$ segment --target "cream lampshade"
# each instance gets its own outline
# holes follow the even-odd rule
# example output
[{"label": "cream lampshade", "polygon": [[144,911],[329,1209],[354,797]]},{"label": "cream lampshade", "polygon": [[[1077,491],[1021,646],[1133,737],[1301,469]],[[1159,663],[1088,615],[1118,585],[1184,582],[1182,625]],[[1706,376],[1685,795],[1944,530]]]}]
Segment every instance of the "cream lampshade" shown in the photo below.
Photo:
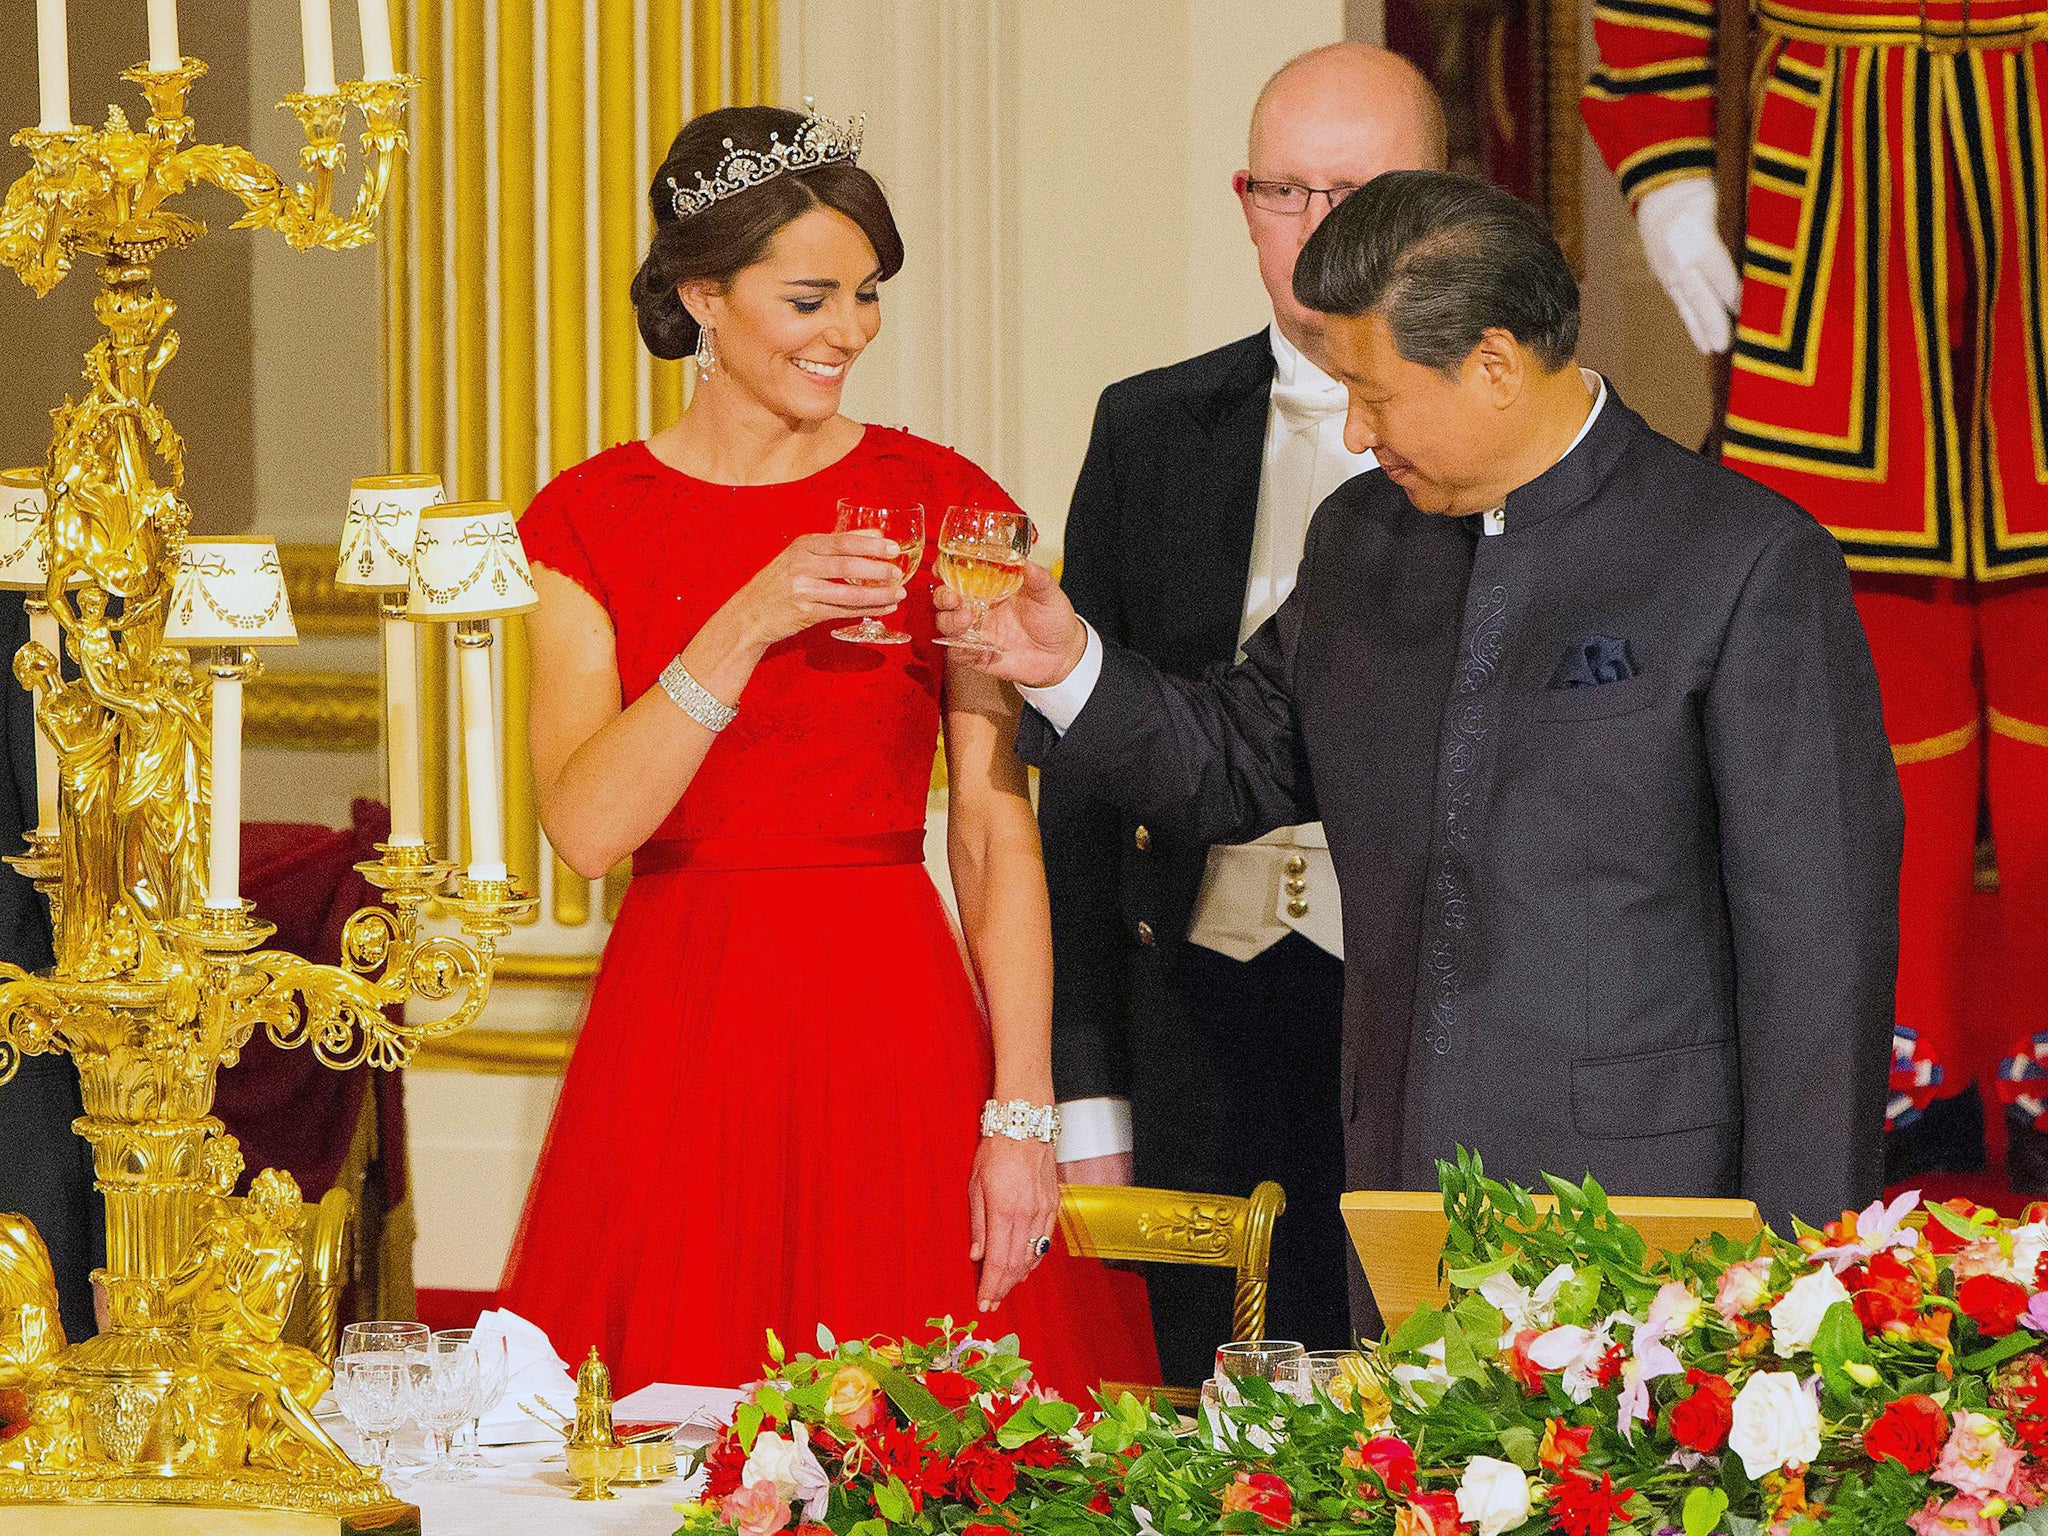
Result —
[{"label": "cream lampshade", "polygon": [[399,590],[410,587],[413,551],[422,512],[444,501],[442,483],[436,475],[406,474],[354,478],[351,484],[348,512],[341,540],[336,585],[350,589]]},{"label": "cream lampshade", "polygon": [[468,501],[430,507],[422,512],[414,550],[408,614],[415,620],[442,621],[485,619],[530,611],[539,604],[511,508],[498,501]]},{"label": "cream lampshade", "polygon": [[[30,639],[61,659],[62,639],[59,620],[41,595],[48,579],[47,499],[40,467],[0,470],[0,589],[24,591]],[[38,808],[37,835],[54,836],[57,830],[59,769],[55,746],[40,728],[35,732],[34,753]]]},{"label": "cream lampshade", "polygon": [[269,538],[245,536],[190,540],[184,545],[173,581],[169,610],[163,637],[166,643],[187,647],[237,647],[296,643],[297,638],[275,541]]},{"label": "cream lampshade", "polygon": [[252,667],[247,647],[293,643],[297,639],[275,541],[260,537],[228,537],[188,541],[183,547],[173,581],[164,641],[175,646],[219,648],[207,669],[211,683],[211,803],[209,811],[208,907],[231,910],[243,908],[238,889],[241,803],[242,686]]},{"label": "cream lampshade", "polygon": [[498,788],[498,752],[491,661],[491,619],[526,612],[539,605],[511,509],[501,502],[477,501],[430,508],[423,512],[414,553],[408,616],[417,621],[455,621],[469,836],[468,879],[473,882],[503,882],[508,878]]},{"label": "cream lampshade", "polygon": [[18,468],[0,471],[0,589],[37,590],[46,584],[48,577],[47,501],[40,468]]},{"label": "cream lampshade", "polygon": [[414,551],[421,514],[445,500],[440,478],[433,475],[385,475],[353,479],[336,578],[337,586],[382,591],[387,798],[391,808],[391,845],[416,847],[424,843],[416,634],[406,614]]}]

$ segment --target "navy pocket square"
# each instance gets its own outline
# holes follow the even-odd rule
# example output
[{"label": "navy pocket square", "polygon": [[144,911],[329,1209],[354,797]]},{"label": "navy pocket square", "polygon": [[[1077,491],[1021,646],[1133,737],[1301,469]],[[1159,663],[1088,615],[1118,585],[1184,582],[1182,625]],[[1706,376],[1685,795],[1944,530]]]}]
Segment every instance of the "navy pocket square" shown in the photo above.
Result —
[{"label": "navy pocket square", "polygon": [[1588,635],[1574,642],[1567,650],[1550,684],[1551,688],[1597,687],[1625,681],[1639,674],[1629,641],[1603,635]]}]

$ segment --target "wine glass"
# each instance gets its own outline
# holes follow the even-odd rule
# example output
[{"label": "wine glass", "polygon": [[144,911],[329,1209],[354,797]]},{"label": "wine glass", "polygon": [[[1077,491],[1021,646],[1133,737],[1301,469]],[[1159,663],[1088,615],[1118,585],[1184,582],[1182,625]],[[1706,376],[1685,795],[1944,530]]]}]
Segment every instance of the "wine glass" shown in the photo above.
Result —
[{"label": "wine glass", "polygon": [[333,1386],[336,1403],[360,1439],[374,1469],[386,1476],[392,1468],[390,1439],[414,1409],[419,1377],[424,1370],[425,1358],[411,1351],[382,1350],[342,1357],[335,1366]]},{"label": "wine glass", "polygon": [[425,1352],[426,1369],[417,1394],[416,1413],[430,1440],[431,1464],[417,1476],[421,1482],[459,1482],[471,1480],[476,1474],[472,1468],[455,1464],[451,1447],[455,1430],[481,1412],[476,1405],[480,1392],[479,1356],[467,1338],[454,1338],[445,1333],[430,1336]]},{"label": "wine glass", "polygon": [[[895,560],[907,584],[922,560],[925,541],[924,508],[919,502],[899,506],[865,505],[843,498],[838,503],[835,532],[875,529],[900,546]],[[854,624],[830,631],[834,639],[859,643],[893,645],[910,643],[912,636],[886,627],[877,617],[870,616]]]},{"label": "wine glass", "polygon": [[437,1330],[434,1339],[453,1339],[468,1346],[477,1357],[478,1390],[471,1404],[472,1412],[462,1429],[463,1443],[455,1458],[458,1466],[476,1469],[486,1466],[480,1446],[480,1417],[497,1406],[505,1391],[509,1373],[509,1356],[505,1337],[501,1334],[482,1334],[475,1328]]},{"label": "wine glass", "polygon": [[[389,1360],[418,1355],[423,1366],[423,1353],[431,1333],[428,1325],[414,1321],[392,1321],[378,1320],[346,1324],[341,1332],[337,1360],[343,1363],[352,1358],[384,1358]],[[423,1465],[415,1448],[386,1446],[382,1469],[388,1473],[397,1468],[412,1468]]]},{"label": "wine glass", "polygon": [[1306,1355],[1305,1347],[1298,1341],[1263,1339],[1227,1342],[1216,1350],[1215,1372],[1226,1402],[1238,1400],[1231,1383],[1246,1377],[1257,1377],[1283,1389],[1293,1382],[1298,1364]]},{"label": "wine glass", "polygon": [[1296,1398],[1305,1403],[1312,1401],[1319,1390],[1343,1406],[1348,1406],[1351,1395],[1349,1377],[1363,1366],[1363,1356],[1356,1350],[1319,1350],[1305,1353],[1284,1370],[1281,1380]]},{"label": "wine glass", "polygon": [[347,1324],[342,1328],[338,1353],[341,1358],[359,1355],[424,1349],[431,1335],[431,1329],[424,1323],[405,1321],[368,1321]]},{"label": "wine glass", "polygon": [[1012,509],[966,506],[949,507],[942,522],[936,570],[940,580],[969,603],[970,626],[957,636],[941,636],[936,643],[982,651],[994,657],[1000,650],[981,630],[991,606],[1012,596],[1021,588],[1034,534],[1029,518],[1023,512]]}]

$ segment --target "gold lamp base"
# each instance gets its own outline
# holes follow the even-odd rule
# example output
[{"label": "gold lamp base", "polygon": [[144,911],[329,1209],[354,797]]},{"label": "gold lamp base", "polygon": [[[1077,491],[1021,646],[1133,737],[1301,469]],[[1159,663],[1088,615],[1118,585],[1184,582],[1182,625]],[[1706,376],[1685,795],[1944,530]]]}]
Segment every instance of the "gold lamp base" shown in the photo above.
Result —
[{"label": "gold lamp base", "polygon": [[[0,1503],[6,1506],[6,1527],[11,1536],[374,1536],[421,1536],[420,1511],[414,1506],[387,1499],[377,1505],[341,1513],[249,1507],[235,1500],[239,1493],[256,1500],[290,1495],[288,1489],[258,1487],[240,1479],[143,1479],[125,1480],[82,1476],[0,1477]],[[190,1504],[178,1498],[178,1483],[192,1482]]]}]

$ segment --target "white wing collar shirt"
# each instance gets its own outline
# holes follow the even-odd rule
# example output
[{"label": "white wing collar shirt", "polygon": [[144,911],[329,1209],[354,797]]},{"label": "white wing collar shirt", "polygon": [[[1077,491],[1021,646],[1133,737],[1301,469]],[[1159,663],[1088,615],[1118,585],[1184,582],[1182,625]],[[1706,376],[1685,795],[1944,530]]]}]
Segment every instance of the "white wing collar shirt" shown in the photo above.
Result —
[{"label": "white wing collar shirt", "polygon": [[[1377,467],[1372,453],[1352,454],[1342,441],[1348,401],[1345,388],[1306,357],[1273,326],[1268,333],[1275,361],[1240,634],[1241,645],[1282,606],[1295,584],[1310,521],[1319,504],[1348,479]],[[1189,941],[1241,962],[1249,961],[1294,931],[1341,960],[1342,932],[1336,880],[1322,827],[1319,823],[1277,830],[1251,845],[1211,848],[1193,911]],[[1129,1105],[1120,1099],[1073,1100],[1063,1106],[1062,1161],[1130,1150]],[[1099,669],[1099,644],[1091,633],[1090,683]],[[1073,719],[1047,714],[1059,726]]]},{"label": "white wing collar shirt", "polygon": [[[1270,334],[1276,362],[1240,644],[1279,609],[1294,587],[1314,508],[1347,479],[1377,467],[1372,453],[1352,454],[1343,446],[1346,390],[1301,354],[1273,327]],[[1251,959],[1294,930],[1335,956],[1342,957],[1340,906],[1334,872],[1321,823],[1279,830],[1252,844],[1211,849],[1188,940],[1241,961]],[[1128,1151],[1132,1147],[1129,1104],[1122,1099],[1096,1098],[1066,1103],[1058,1155],[1062,1162]],[[1046,688],[1022,688],[1023,698],[1063,735],[1087,703],[1102,670],[1102,640],[1086,622],[1085,655],[1064,681]],[[1580,370],[1592,403],[1585,421],[1561,458],[1579,447],[1608,398],[1604,380],[1592,370]],[[1504,532],[1504,514],[1498,509],[1481,514],[1482,534]]]}]

